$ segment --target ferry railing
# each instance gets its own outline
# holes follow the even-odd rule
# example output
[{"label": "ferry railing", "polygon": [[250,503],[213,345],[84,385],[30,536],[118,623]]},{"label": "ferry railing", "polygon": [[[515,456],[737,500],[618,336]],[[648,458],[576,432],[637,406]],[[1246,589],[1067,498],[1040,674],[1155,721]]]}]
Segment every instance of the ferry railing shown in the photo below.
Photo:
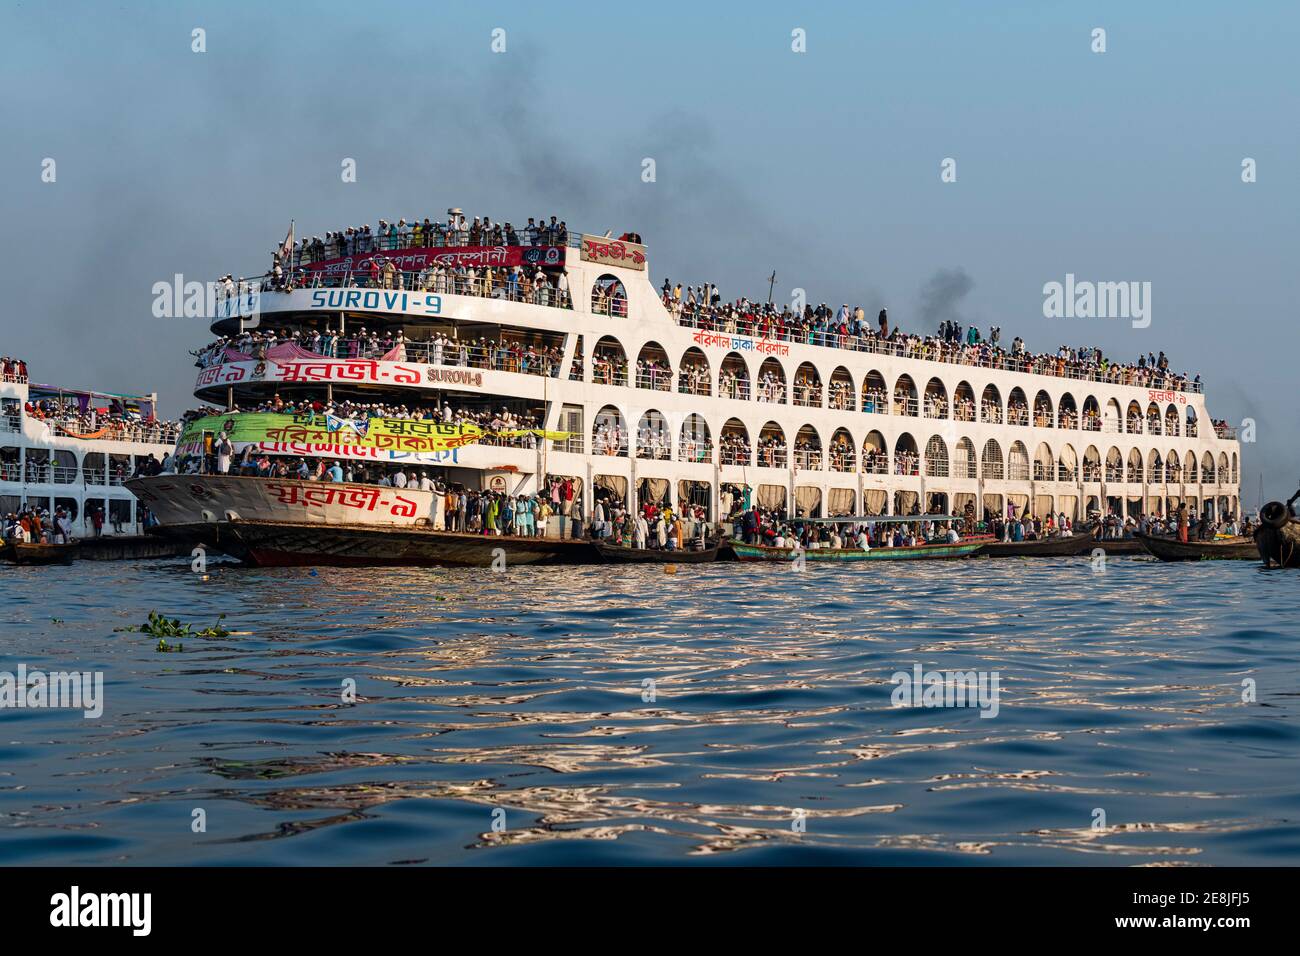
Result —
[{"label": "ferry railing", "polygon": [[948,420],[948,407],[946,402],[936,400],[926,402],[924,417],[928,419],[935,419]]},{"label": "ferry railing", "polygon": [[565,440],[554,442],[552,446],[554,450],[579,454],[584,452],[582,435],[574,434]]},{"label": "ferry railing", "polygon": [[593,436],[592,449],[592,455],[605,455],[613,457],[627,457],[628,451],[628,444],[626,436],[614,437],[598,434]]},{"label": "ferry railing", "polygon": [[105,485],[107,476],[106,469],[102,468],[83,467],[83,484],[88,485]]},{"label": "ferry railing", "polygon": [[787,468],[787,453],[784,446],[762,446],[758,447],[758,465],[762,467]]},{"label": "ferry railing", "polygon": [[627,386],[627,369],[625,363],[616,364],[612,362],[604,361],[598,357],[593,359],[593,383],[611,385],[623,387]]},{"label": "ferry railing", "polygon": [[[526,273],[521,277],[503,267],[493,267],[493,274],[490,280],[485,276],[427,269],[421,270],[398,270],[394,273],[380,272],[376,277],[368,271],[353,271],[338,273],[326,273],[322,271],[296,272],[292,277],[276,282],[269,275],[253,280],[243,279],[218,289],[217,301],[219,305],[227,299],[245,296],[257,292],[289,292],[302,289],[341,288],[368,288],[399,291],[415,291],[496,299],[568,310],[572,310],[572,298],[567,289],[544,285],[534,285],[531,275]],[[626,304],[624,300],[622,313],[626,315]]]},{"label": "ferry railing", "polygon": [[1004,476],[1004,467],[1002,461],[984,461],[982,476],[985,480],[1001,480]]},{"label": "ferry railing", "polygon": [[628,304],[627,299],[603,295],[593,290],[591,306],[591,311],[596,314],[606,315],[621,318],[626,318],[628,314]]},{"label": "ferry railing", "polygon": [[888,462],[885,456],[877,454],[878,455],[868,455],[864,457],[862,468],[863,473],[870,474],[883,475],[888,474]]},{"label": "ferry railing", "polygon": [[28,376],[9,373],[0,374],[0,381],[9,384],[28,384]]},{"label": "ferry railing", "polygon": [[896,396],[894,400],[894,414],[904,416],[915,417],[919,417],[919,409],[917,399],[912,397],[900,398]]},{"label": "ferry railing", "polygon": [[798,468],[802,470],[821,470],[821,452],[807,449],[796,449],[792,452],[793,460]]},{"label": "ferry railing", "polygon": [[810,386],[802,383],[796,382],[793,387],[793,405],[804,407],[821,407],[821,391],[820,386]]},{"label": "ferry railing", "polygon": [[775,404],[786,404],[786,391],[784,383],[761,383],[758,388],[756,399],[758,402]]},{"label": "ferry railing", "polygon": [[895,459],[895,465],[894,472],[897,475],[912,476],[919,476],[919,460],[916,456],[909,453],[899,453]]},{"label": "ferry railing", "polygon": [[844,473],[852,473],[856,467],[856,456],[851,452],[844,452],[832,451],[830,454],[830,469],[835,472]]},{"label": "ferry railing", "polygon": [[891,411],[885,392],[872,392],[864,394],[863,399],[863,413],[889,415]]},{"label": "ferry railing", "polygon": [[686,327],[742,335],[753,338],[838,348],[889,356],[931,361],[1108,384],[1127,385],[1197,393],[1204,391],[1202,383],[1169,375],[1161,376],[1124,376],[1094,366],[1067,365],[1063,371],[1057,370],[1059,360],[1053,356],[1022,357],[1015,352],[1005,352],[998,356],[968,353],[966,345],[956,346],[927,337],[915,342],[818,330],[776,329],[761,319],[723,318],[698,309],[675,312],[669,308],[678,324]]},{"label": "ferry railing", "polygon": [[643,460],[651,460],[664,461],[671,460],[671,452],[665,440],[648,444],[638,441],[637,453],[636,458]]},{"label": "ferry railing", "polygon": [[11,433],[17,433],[21,431],[21,418],[17,415],[6,415],[0,418],[0,431]]},{"label": "ferry railing", "polygon": [[21,481],[22,469],[18,463],[4,462],[0,464],[0,480],[15,482]]},{"label": "ferry railing", "polygon": [[1196,421],[1192,421],[1187,423],[1186,434],[1187,437],[1198,437],[1198,427]]},{"label": "ferry railing", "polygon": [[729,383],[720,382],[719,389],[719,397],[728,398],[745,401],[749,400],[750,393],[748,381],[740,380]]},{"label": "ferry railing", "polygon": [[1030,480],[1030,467],[1028,461],[1014,461],[1009,464],[1007,469],[1008,479],[1014,481],[1026,481]]},{"label": "ferry railing", "polygon": [[1029,415],[1027,407],[1013,407],[1008,409],[1007,414],[1007,424],[1027,427],[1029,424]]},{"label": "ferry railing", "polygon": [[1235,440],[1237,437],[1237,428],[1225,425],[1215,425],[1214,430],[1218,438],[1226,440]]},{"label": "ferry railing", "polygon": [[679,456],[681,461],[691,463],[707,463],[712,461],[713,453],[713,445],[708,441],[685,439],[681,443],[679,449]]},{"label": "ferry railing", "polygon": [[1139,418],[1129,418],[1126,423],[1126,433],[1131,434],[1143,434],[1143,420]]},{"label": "ferry railing", "polygon": [[642,368],[637,370],[635,380],[637,388],[662,391],[671,391],[671,386],[673,375],[670,369],[648,369]]},{"label": "ferry railing", "polygon": [[925,463],[926,475],[929,477],[938,477],[945,478],[949,476],[949,469],[947,457],[937,456],[926,456]]},{"label": "ferry railing", "polygon": [[711,395],[711,383],[705,376],[697,377],[693,379],[683,371],[678,375],[678,393],[707,397]]},{"label": "ferry railing", "polygon": [[954,412],[954,420],[961,422],[967,422],[972,423],[976,421],[976,415],[974,407],[958,406]]},{"label": "ferry railing", "polygon": [[986,402],[981,404],[981,419],[984,423],[1003,424],[1003,412],[999,403]]},{"label": "ferry railing", "polygon": [[748,447],[737,448],[723,447],[720,453],[720,464],[727,465],[749,466],[752,462],[751,452]]},{"label": "ferry railing", "polygon": [[526,248],[557,246],[578,247],[580,234],[568,229],[558,234],[551,232],[539,233],[535,238],[517,230],[513,240],[503,234],[498,242],[493,234],[472,236],[469,228],[461,229],[436,228],[428,232],[421,228],[418,237],[413,224],[408,224],[408,233],[393,235],[373,233],[355,235],[350,248],[346,240],[323,240],[319,253],[310,247],[295,245],[290,257],[293,268],[359,255],[412,248],[463,248],[472,246]]}]

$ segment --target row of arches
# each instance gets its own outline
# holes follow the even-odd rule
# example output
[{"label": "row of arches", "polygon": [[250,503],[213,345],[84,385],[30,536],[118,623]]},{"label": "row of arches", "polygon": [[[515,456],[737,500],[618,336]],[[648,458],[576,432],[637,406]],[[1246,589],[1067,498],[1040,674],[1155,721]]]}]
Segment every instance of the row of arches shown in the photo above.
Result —
[{"label": "row of arches", "polygon": [[859,382],[845,366],[836,366],[826,381],[812,361],[799,364],[789,378],[779,357],[764,357],[752,378],[749,364],[739,352],[729,351],[718,366],[716,383],[712,366],[702,348],[688,347],[674,369],[665,349],[657,341],[644,343],[631,367],[619,339],[606,335],[597,342],[593,354],[593,379],[596,383],[760,402],[937,419],[1117,433],[1197,437],[1197,415],[1193,406],[1186,406],[1183,414],[1175,404],[1129,402],[1125,408],[1113,397],[1103,404],[1093,395],[1084,396],[1081,403],[1068,391],[1055,402],[1046,390],[1037,390],[1031,403],[1026,392],[1017,385],[1004,399],[998,387],[990,383],[977,393],[969,381],[961,380],[951,392],[939,377],[931,377],[922,387],[908,374],[900,375],[891,385],[879,371],[871,370]]},{"label": "row of arches", "polygon": [[[1131,450],[1126,455],[1113,445],[1103,458],[1097,446],[1087,445],[1081,457],[1068,442],[1055,453],[1047,443],[1039,443],[1032,458],[1025,443],[1016,440],[1005,449],[997,439],[988,439],[977,456],[973,440],[962,436],[951,446],[942,436],[932,435],[921,448],[910,432],[899,435],[891,449],[882,432],[871,430],[859,446],[846,428],[837,428],[825,444],[816,426],[804,424],[791,437],[779,423],[769,420],[755,434],[738,418],[727,419],[716,440],[717,464],[914,476],[1050,481],[1120,482],[1175,481],[1214,483],[1238,482],[1237,454],[1187,453]],[[604,406],[593,421],[592,454],[675,461],[714,463],[715,441],[709,425],[699,413],[688,415],[675,435],[666,417],[656,409],[646,411],[631,432],[616,406]]]}]

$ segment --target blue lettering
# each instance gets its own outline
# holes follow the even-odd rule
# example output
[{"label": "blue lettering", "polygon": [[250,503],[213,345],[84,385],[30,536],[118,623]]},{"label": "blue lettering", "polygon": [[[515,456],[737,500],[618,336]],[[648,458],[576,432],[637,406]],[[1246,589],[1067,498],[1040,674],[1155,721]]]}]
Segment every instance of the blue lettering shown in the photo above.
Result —
[{"label": "blue lettering", "polygon": [[345,307],[358,307],[360,303],[361,295],[360,291],[356,290],[349,290],[345,296]]},{"label": "blue lettering", "polygon": [[325,306],[326,293],[322,291],[316,291],[312,293],[312,308],[324,308]]}]

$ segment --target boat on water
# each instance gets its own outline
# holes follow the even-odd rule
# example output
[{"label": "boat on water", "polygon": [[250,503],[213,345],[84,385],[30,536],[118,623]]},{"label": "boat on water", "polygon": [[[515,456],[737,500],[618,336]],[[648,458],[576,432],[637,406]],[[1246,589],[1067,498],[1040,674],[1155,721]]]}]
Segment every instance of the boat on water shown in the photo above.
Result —
[{"label": "boat on water", "polygon": [[[1230,429],[1214,428],[1199,381],[1163,370],[1098,364],[962,342],[861,323],[849,335],[790,307],[656,289],[639,235],[556,233],[548,240],[474,245],[460,227],[391,238],[284,244],[278,254],[285,271],[271,283],[231,281],[218,301],[193,394],[212,411],[189,422],[176,445],[177,472],[129,484],[161,519],[153,534],[194,534],[253,563],[465,562],[467,552],[436,502],[406,489],[303,483],[278,478],[187,473],[222,432],[240,456],[341,461],[372,469],[416,468],[441,487],[505,496],[544,496],[558,481],[573,490],[572,514],[591,519],[600,500],[633,514],[648,505],[702,513],[708,535],[750,504],[789,521],[872,513],[906,516],[918,509],[984,518],[1014,509],[1038,516],[1165,513],[1180,502],[1228,515],[1238,512],[1238,445]],[[593,545],[577,543],[557,512],[538,538],[482,540],[523,561],[601,560]],[[302,403],[403,410],[362,418],[301,412]],[[495,417],[530,423],[500,430],[466,424]],[[281,397],[295,406],[293,414],[268,412]],[[483,542],[474,542],[471,564],[483,562]],[[248,488],[231,501],[228,481]],[[698,537],[693,513],[684,532]]]},{"label": "boat on water", "polygon": [[1267,567],[1300,568],[1300,521],[1294,513],[1294,504],[1300,497],[1300,490],[1285,503],[1273,500],[1262,507],[1260,513],[1260,525],[1254,533],[1254,540],[1259,555]]},{"label": "boat on water", "polygon": [[23,542],[12,542],[6,546],[4,556],[16,564],[31,565],[70,564],[77,556],[80,546],[77,542],[55,544]]},{"label": "boat on water", "polygon": [[1029,541],[1010,542],[992,541],[984,543],[976,553],[981,557],[1054,557],[1077,556],[1091,551],[1096,536],[1090,532],[1081,535],[1055,536]]},{"label": "boat on water", "polygon": [[802,556],[806,561],[821,562],[841,562],[942,559],[957,559],[971,556],[984,546],[981,542],[968,542],[928,544],[923,545],[873,548],[869,550],[842,548],[793,548],[746,544],[734,541],[730,544],[739,561],[776,561],[791,562]]},{"label": "boat on water", "polygon": [[701,550],[640,549],[598,542],[594,547],[602,560],[609,563],[652,563],[665,564],[688,563],[709,563],[718,560],[720,544],[714,544]]},{"label": "boat on water", "polygon": [[1258,560],[1259,551],[1254,540],[1248,537],[1241,536],[1212,540],[1191,540],[1183,543],[1174,537],[1157,536],[1138,533],[1134,536],[1146,553],[1165,561],[1242,560]]},{"label": "boat on water", "polygon": [[149,456],[159,463],[173,450],[180,432],[179,423],[156,419],[157,395],[130,395],[32,382],[25,363],[7,359],[0,375],[0,518],[34,509],[51,516],[62,511],[77,537],[91,538],[98,522],[102,536],[141,534],[145,514],[123,484]]}]

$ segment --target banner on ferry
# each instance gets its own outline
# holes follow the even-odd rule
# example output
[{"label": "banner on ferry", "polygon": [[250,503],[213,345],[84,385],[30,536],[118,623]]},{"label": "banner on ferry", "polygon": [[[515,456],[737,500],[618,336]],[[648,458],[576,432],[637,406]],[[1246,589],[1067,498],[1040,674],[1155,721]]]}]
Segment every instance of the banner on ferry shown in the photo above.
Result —
[{"label": "banner on ferry", "polygon": [[642,271],[646,270],[645,246],[633,242],[583,234],[581,237],[580,258],[584,261]]},{"label": "banner on ferry", "polygon": [[485,267],[508,268],[519,266],[562,267],[565,263],[565,248],[560,246],[478,246],[474,247],[429,247],[383,250],[302,265],[303,270],[334,276],[369,272],[372,262],[384,263],[391,260],[397,269],[406,272],[419,271],[438,265],[450,268],[464,267],[477,268]]},{"label": "banner on ferry", "polygon": [[471,424],[448,424],[427,420],[391,418],[349,419],[323,415],[292,415],[272,413],[239,413],[225,416],[209,416],[196,420],[186,427],[181,439],[182,448],[201,447],[203,432],[218,434],[224,431],[237,448],[252,443],[262,445],[295,445],[343,446],[400,454],[440,453],[478,442],[484,433],[479,426]]}]

